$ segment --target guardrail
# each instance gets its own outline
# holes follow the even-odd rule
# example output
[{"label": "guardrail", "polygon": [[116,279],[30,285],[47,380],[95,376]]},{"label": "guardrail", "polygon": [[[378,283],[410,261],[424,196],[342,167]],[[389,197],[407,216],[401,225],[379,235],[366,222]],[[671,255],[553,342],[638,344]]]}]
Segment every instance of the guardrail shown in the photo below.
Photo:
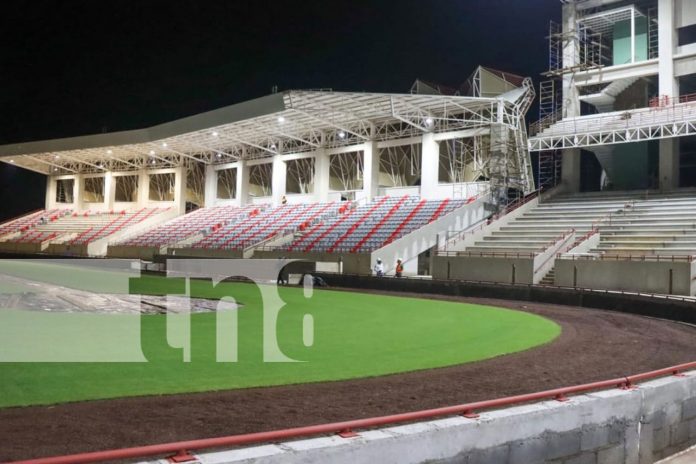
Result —
[{"label": "guardrail", "polygon": [[205,449],[245,445],[325,434],[337,434],[345,438],[357,436],[355,430],[430,419],[445,416],[460,415],[470,419],[477,419],[480,411],[542,400],[568,401],[570,395],[611,388],[618,388],[628,390],[637,388],[636,383],[669,375],[681,376],[684,372],[696,369],[696,361],[634,375],[533,393],[417,411],[376,417],[285,429],[272,431],[169,443],[120,449],[18,461],[13,464],[82,464],[106,461],[170,455],[169,460],[176,463],[195,461],[196,457],[190,452]]},{"label": "guardrail", "polygon": [[[544,128],[531,137],[547,138],[552,137],[572,136],[599,132],[606,133],[631,129],[647,128],[659,124],[668,124],[688,121],[694,119],[696,97],[683,96],[678,100],[672,98],[667,106],[663,104],[607,113],[601,113],[558,120],[553,124]],[[547,134],[542,133],[544,129],[548,129],[550,127],[555,128],[551,133]]]},{"label": "guardrail", "polygon": [[680,103],[686,103],[696,101],[696,93],[690,93],[692,94],[681,95],[676,97],[672,97],[667,95],[661,95],[653,97],[649,99],[649,108],[656,108],[668,106],[673,105]]},{"label": "guardrail", "polygon": [[562,259],[579,260],[593,260],[616,261],[626,260],[627,261],[645,261],[668,262],[692,262],[696,259],[696,255],[644,255],[602,254],[574,254],[562,253]]}]

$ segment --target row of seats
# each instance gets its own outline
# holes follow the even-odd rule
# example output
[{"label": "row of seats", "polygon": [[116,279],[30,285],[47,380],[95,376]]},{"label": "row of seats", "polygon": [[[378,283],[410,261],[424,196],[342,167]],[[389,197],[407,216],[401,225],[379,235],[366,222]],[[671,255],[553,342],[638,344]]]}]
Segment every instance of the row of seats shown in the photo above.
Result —
[{"label": "row of seats", "polygon": [[7,235],[25,231],[41,223],[43,218],[44,221],[51,217],[59,215],[62,211],[55,209],[50,210],[40,210],[1,224],[0,225],[0,237]]},{"label": "row of seats", "polygon": [[173,245],[196,235],[204,234],[247,218],[252,211],[265,209],[268,205],[250,205],[245,207],[227,206],[221,206],[201,208],[160,225],[143,233],[120,242],[118,245],[137,246],[145,247]]},{"label": "row of seats", "polygon": [[167,210],[166,208],[143,208],[134,212],[123,211],[119,212],[112,211],[108,212],[92,212],[88,211],[79,213],[66,210],[62,210],[55,212],[46,211],[41,213],[33,225],[7,241],[15,243],[41,243],[51,240],[57,243],[86,244],[108,236],[145,220],[154,215],[159,214]]},{"label": "row of seats", "polygon": [[335,215],[342,206],[340,202],[325,203],[291,204],[257,210],[249,214],[245,220],[230,223],[211,231],[202,238],[190,245],[194,248],[241,250],[261,243],[280,234],[306,228],[316,221],[328,216]]},{"label": "row of seats", "polygon": [[109,214],[109,221],[105,224],[95,224],[85,231],[81,233],[69,242],[72,244],[83,244],[92,242],[113,234],[125,228],[139,223],[149,218],[154,215],[161,213],[167,210],[162,208],[143,208],[133,213]]},{"label": "row of seats", "polygon": [[328,219],[295,238],[291,243],[283,248],[289,251],[357,253],[373,251],[421,227],[462,206],[468,200],[422,200],[417,196],[385,197],[376,198],[371,202],[346,211],[341,215]]},{"label": "row of seats", "polygon": [[44,232],[36,230],[31,230],[18,237],[8,241],[16,243],[42,243],[57,237],[58,234],[55,232]]}]

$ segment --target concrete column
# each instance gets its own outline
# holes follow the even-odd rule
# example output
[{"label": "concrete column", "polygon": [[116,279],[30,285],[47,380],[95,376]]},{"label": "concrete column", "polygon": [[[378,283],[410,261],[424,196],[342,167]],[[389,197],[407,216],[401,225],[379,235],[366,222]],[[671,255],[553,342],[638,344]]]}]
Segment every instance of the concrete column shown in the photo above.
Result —
[{"label": "concrete column", "polygon": [[[674,54],[676,43],[676,34],[674,18],[674,0],[658,0],[658,37],[659,71],[658,79],[659,83],[659,95],[675,98],[680,95],[678,81],[674,74]],[[659,143],[659,184],[660,190],[671,190],[679,187],[679,142],[675,139],[662,139]]]},{"label": "concrete column", "polygon": [[205,185],[204,196],[204,201],[205,207],[209,207],[214,206],[217,200],[217,173],[213,165],[206,165]]},{"label": "concrete column", "polygon": [[138,172],[139,178],[138,183],[137,207],[140,208],[146,207],[149,202],[149,175],[146,170],[142,170]]},{"label": "concrete column", "polygon": [[422,198],[430,199],[434,199],[438,198],[439,171],[439,145],[434,139],[434,133],[425,133],[422,137],[421,160],[421,185],[420,190]]},{"label": "concrete column", "polygon": [[249,200],[249,168],[245,160],[240,160],[237,166],[236,187],[235,200],[239,206],[244,206],[248,204]]},{"label": "concrete column", "polygon": [[659,54],[658,67],[659,95],[664,96],[675,97],[679,95],[679,90],[678,81],[674,74],[674,54],[676,43],[676,34],[674,18],[674,9],[673,0],[658,0],[658,54]]},{"label": "concrete column", "polygon": [[314,177],[314,194],[317,202],[327,202],[329,197],[330,179],[330,159],[324,150],[318,150],[315,154],[314,170],[315,168]]},{"label": "concrete column", "polygon": [[580,164],[581,150],[576,148],[574,149],[567,149],[562,152],[562,162],[561,171],[562,183],[565,187],[565,191],[570,192],[578,192],[580,189]]},{"label": "concrete column", "polygon": [[679,187],[680,174],[679,153],[679,140],[675,138],[669,138],[659,140],[659,188],[663,191],[667,191],[675,189]]},{"label": "concrete column", "polygon": [[376,142],[369,142],[365,144],[363,163],[364,164],[363,175],[363,191],[368,201],[378,195],[379,183],[379,152]]},{"label": "concrete column", "polygon": [[110,211],[114,208],[115,198],[115,179],[112,172],[106,172],[104,175],[104,205],[106,210]]},{"label": "concrete column", "polygon": [[[577,27],[577,11],[574,3],[565,3],[562,8],[562,23],[563,33],[575,37],[571,40],[564,40],[563,45],[562,56],[563,62],[562,67],[567,68],[579,64],[579,41]],[[581,115],[580,108],[579,91],[575,83],[574,77],[574,73],[568,73],[563,76],[562,88],[563,98],[563,117],[573,117]]]},{"label": "concrete column", "polygon": [[182,166],[175,169],[175,185],[174,206],[179,214],[183,214],[186,212],[187,174],[186,168]]},{"label": "concrete column", "polygon": [[54,208],[56,204],[57,184],[57,180],[51,176],[47,176],[46,186],[45,209],[50,209]]},{"label": "concrete column", "polygon": [[631,38],[631,63],[634,63],[636,54],[635,39],[636,32],[635,23],[635,9],[634,6],[631,10],[630,30]]},{"label": "concrete column", "polygon": [[272,202],[273,206],[277,206],[281,204],[282,197],[286,194],[287,170],[287,165],[280,155],[273,155],[272,180],[271,184],[272,190]]},{"label": "concrete column", "polygon": [[73,191],[73,201],[74,209],[79,211],[83,210],[84,185],[84,179],[82,175],[77,174],[74,178]]}]

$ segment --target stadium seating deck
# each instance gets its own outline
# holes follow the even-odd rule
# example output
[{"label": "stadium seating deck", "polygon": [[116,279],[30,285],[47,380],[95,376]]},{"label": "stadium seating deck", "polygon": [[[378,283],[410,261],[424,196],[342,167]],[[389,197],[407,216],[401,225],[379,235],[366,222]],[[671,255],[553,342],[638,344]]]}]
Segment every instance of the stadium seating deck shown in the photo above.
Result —
[{"label": "stadium seating deck", "polygon": [[191,245],[194,248],[239,250],[258,245],[278,235],[309,227],[313,222],[334,214],[342,208],[339,202],[325,203],[289,204],[276,207],[255,208],[245,216],[244,220],[229,223],[208,232],[205,236]]},{"label": "stadium seating deck", "polygon": [[376,198],[370,203],[346,210],[341,215],[323,221],[296,238],[284,248],[289,251],[354,253],[374,251],[464,205],[469,200],[463,199],[425,200],[415,196],[394,197],[384,196]]},{"label": "stadium seating deck", "polygon": [[42,218],[48,218],[58,214],[60,210],[55,209],[51,210],[39,210],[6,222],[0,225],[0,237],[20,232],[24,232],[28,230],[32,227],[39,224]]},{"label": "stadium seating deck", "polygon": [[29,221],[18,230],[19,235],[13,236],[6,241],[14,243],[43,243],[49,241],[62,242],[72,244],[87,244],[103,238],[143,221],[152,216],[166,211],[166,208],[144,208],[131,212],[122,211],[98,212],[85,211],[80,213],[69,210],[61,210],[41,211],[34,213]]},{"label": "stadium seating deck", "polygon": [[265,205],[250,205],[245,207],[227,206],[217,206],[198,209],[190,213],[173,219],[143,233],[119,242],[118,245],[137,246],[143,247],[175,245],[177,243],[199,234],[218,229],[226,225],[235,223],[247,217],[253,211],[267,206]]},{"label": "stadium seating deck", "polygon": [[598,254],[625,255],[663,255],[696,254],[696,197],[684,195],[651,195],[647,199],[642,196],[629,194],[615,195],[608,194],[604,196],[562,196],[537,206],[496,231],[490,233],[464,251],[471,253],[501,252],[512,253],[540,253],[565,232],[574,229],[577,237],[582,237],[595,227],[600,235],[599,245],[589,252]]}]

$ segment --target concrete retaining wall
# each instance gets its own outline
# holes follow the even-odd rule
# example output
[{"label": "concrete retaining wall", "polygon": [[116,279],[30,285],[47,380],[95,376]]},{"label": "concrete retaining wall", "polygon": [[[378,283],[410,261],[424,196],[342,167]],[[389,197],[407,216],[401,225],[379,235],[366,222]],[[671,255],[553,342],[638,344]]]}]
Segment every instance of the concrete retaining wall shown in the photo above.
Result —
[{"label": "concrete retaining wall", "polygon": [[693,301],[643,295],[617,293],[576,288],[566,288],[530,285],[526,284],[512,284],[485,282],[466,282],[451,280],[418,279],[406,278],[380,278],[363,275],[344,275],[328,273],[317,273],[332,287],[338,287],[452,296],[505,299],[519,301],[526,301],[602,309],[696,324],[696,305]]},{"label": "concrete retaining wall", "polygon": [[282,250],[262,250],[254,252],[254,258],[267,259],[276,259],[280,258],[308,260],[317,263],[317,268],[325,268],[329,265],[335,263],[336,268],[341,270],[345,273],[352,273],[369,275],[371,272],[371,255],[368,253],[349,253],[341,254],[337,253],[317,252],[288,251]]},{"label": "concrete retaining wall", "polygon": [[342,438],[337,435],[200,455],[200,462],[208,464],[305,464],[322,463],[345,464],[378,462],[384,464],[430,463],[445,464],[647,464],[687,448],[696,442],[696,372],[683,377],[668,377],[641,384],[638,389],[629,391],[616,389],[575,396],[568,402],[548,401],[482,413],[479,419],[453,417],[362,432],[356,438]]},{"label": "concrete retaining wall", "polygon": [[561,286],[579,287],[652,293],[683,295],[694,295],[695,290],[693,278],[695,274],[695,263],[663,261],[607,260],[576,259],[556,259],[555,276],[555,284]]},{"label": "concrete retaining wall", "polygon": [[513,283],[532,283],[534,276],[534,257],[514,258],[466,256],[452,256],[438,255],[433,258],[433,278],[442,279],[474,280],[481,281]]}]

